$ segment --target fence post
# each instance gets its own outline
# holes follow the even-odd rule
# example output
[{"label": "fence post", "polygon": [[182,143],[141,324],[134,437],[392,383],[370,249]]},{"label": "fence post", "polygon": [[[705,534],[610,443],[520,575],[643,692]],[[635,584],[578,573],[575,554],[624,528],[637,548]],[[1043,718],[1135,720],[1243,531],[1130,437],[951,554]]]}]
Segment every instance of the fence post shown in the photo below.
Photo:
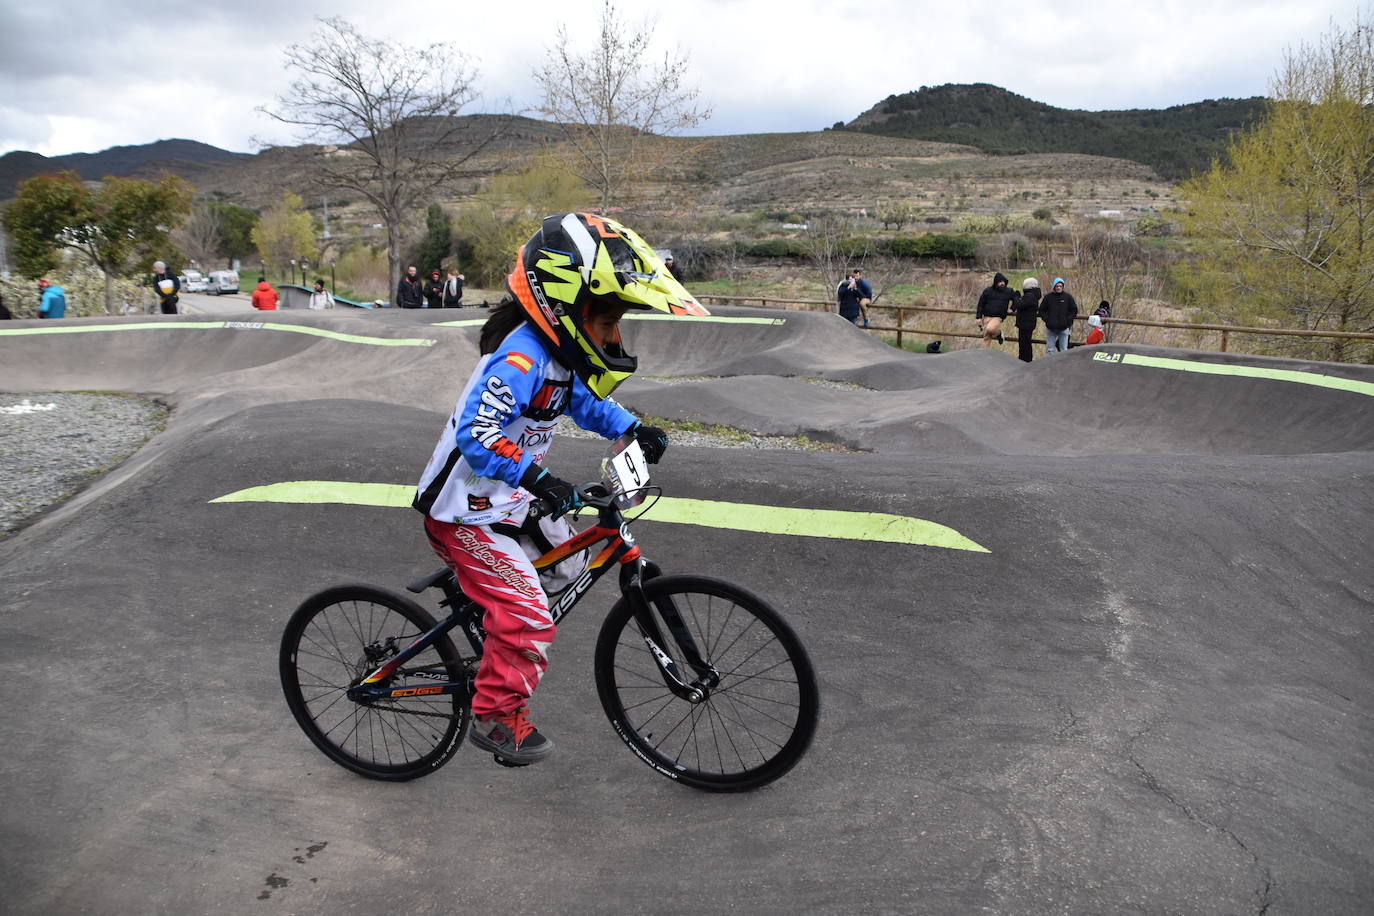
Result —
[{"label": "fence post", "polygon": [[1224,353],[1227,352],[1228,342],[1228,331],[1224,330],[1221,333],[1220,352]]},{"label": "fence post", "polygon": [[898,349],[902,349],[903,339],[903,329],[905,309],[899,306],[896,310],[897,320],[896,343]]}]

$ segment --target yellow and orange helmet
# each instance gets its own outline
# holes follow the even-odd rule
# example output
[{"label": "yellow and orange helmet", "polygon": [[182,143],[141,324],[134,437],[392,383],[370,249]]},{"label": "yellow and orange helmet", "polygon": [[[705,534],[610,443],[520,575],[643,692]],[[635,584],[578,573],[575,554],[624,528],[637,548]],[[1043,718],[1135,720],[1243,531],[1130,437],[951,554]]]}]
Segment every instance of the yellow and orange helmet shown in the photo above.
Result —
[{"label": "yellow and orange helmet", "polygon": [[558,361],[581,378],[596,398],[605,399],[637,369],[637,358],[628,353],[618,339],[601,345],[584,331],[589,307],[598,302],[607,306],[661,312],[668,315],[707,315],[706,311],[666,269],[654,250],[633,231],[612,219],[587,213],[571,212],[545,217],[541,228],[520,250],[507,281],[508,289],[524,309],[528,321],[550,344]]}]

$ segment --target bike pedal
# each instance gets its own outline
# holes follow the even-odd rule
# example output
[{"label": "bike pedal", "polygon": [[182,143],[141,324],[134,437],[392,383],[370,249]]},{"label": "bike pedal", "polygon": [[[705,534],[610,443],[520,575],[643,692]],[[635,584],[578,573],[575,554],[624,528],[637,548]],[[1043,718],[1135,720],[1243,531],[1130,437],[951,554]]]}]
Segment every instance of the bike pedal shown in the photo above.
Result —
[{"label": "bike pedal", "polygon": [[510,761],[498,754],[494,754],[493,759],[499,764],[505,767],[512,768],[519,768],[529,766],[529,763],[519,763]]}]

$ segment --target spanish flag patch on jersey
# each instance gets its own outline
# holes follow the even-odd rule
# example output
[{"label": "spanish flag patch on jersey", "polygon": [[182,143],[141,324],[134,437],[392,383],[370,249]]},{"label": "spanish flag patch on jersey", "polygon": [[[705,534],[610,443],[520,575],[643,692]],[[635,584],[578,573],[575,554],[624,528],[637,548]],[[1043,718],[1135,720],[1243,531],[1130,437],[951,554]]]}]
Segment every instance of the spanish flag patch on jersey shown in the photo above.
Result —
[{"label": "spanish flag patch on jersey", "polygon": [[533,366],[533,360],[521,353],[517,352],[511,352],[504,361],[518,369],[523,373],[527,373]]}]

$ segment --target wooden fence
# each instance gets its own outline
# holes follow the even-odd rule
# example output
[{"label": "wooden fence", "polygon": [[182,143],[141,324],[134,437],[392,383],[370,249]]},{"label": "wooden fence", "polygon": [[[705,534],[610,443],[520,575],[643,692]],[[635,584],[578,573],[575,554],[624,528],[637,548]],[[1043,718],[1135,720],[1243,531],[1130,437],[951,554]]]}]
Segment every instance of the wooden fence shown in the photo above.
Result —
[{"label": "wooden fence", "polygon": [[[1104,325],[1126,325],[1198,331],[1220,332],[1220,352],[1226,352],[1231,334],[1374,341],[1374,333],[1325,331],[1283,328],[1260,328],[1228,325],[1154,321],[1122,318],[1105,318]],[[906,324],[907,313],[939,313],[972,316],[969,308],[949,308],[909,304],[874,303],[869,308],[896,313],[896,324],[870,324],[865,331],[895,333],[897,346],[901,348],[904,335],[981,338],[981,333],[919,328]],[[801,306],[806,311],[829,311],[834,305],[829,300],[701,295],[700,299],[708,303],[749,305],[754,304],[768,308]],[[1088,316],[1077,316],[1077,321],[1086,322]],[[1005,340],[1015,342],[1017,337],[1008,335]],[[1033,343],[1044,343],[1043,339],[1035,338]]]}]

